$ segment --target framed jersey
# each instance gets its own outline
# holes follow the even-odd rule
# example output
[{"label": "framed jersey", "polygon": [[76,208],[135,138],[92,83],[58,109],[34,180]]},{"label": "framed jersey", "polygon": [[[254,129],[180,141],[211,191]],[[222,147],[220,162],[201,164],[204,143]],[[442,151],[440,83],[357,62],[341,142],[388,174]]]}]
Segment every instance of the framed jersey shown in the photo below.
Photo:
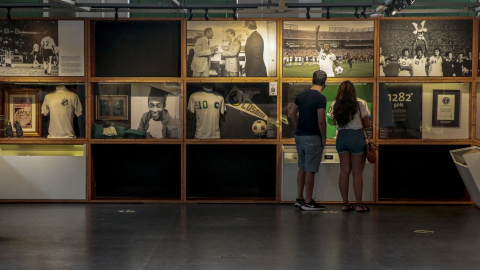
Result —
[{"label": "framed jersey", "polygon": [[452,18],[446,19],[431,18],[411,20],[394,20],[389,18],[380,20],[380,60],[379,75],[389,77],[472,77],[472,64],[473,20]]},{"label": "framed jersey", "polygon": [[311,77],[314,71],[319,69],[326,72],[329,78],[336,77],[373,77],[374,47],[374,21],[368,20],[361,21],[357,20],[351,21],[312,21],[283,21],[283,28],[282,40],[283,48],[282,54],[283,56],[283,77]]},{"label": "framed jersey", "polygon": [[277,92],[271,89],[276,87],[269,83],[191,83],[187,85],[187,138],[192,139],[277,139]]}]

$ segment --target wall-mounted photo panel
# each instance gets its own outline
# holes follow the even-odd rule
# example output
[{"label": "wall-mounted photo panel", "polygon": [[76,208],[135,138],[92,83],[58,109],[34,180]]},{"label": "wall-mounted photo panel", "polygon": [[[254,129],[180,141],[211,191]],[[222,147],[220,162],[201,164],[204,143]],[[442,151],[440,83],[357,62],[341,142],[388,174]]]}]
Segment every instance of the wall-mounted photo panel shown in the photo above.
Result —
[{"label": "wall-mounted photo panel", "polygon": [[180,109],[181,105],[181,83],[98,83],[93,86],[95,97],[95,121],[93,125],[93,131],[92,138],[111,139],[128,138],[132,139],[151,138],[155,139],[176,138],[181,138],[181,113]]},{"label": "wall-mounted photo panel", "polygon": [[[20,83],[4,83],[0,84],[0,94],[4,102],[0,107],[0,114],[6,116],[5,120],[11,122],[12,128],[11,134],[5,125],[1,127],[0,133],[0,137],[10,137],[14,138],[30,136],[41,137],[53,139],[62,139],[85,138],[85,83]],[[19,125],[14,125],[16,121]]]},{"label": "wall-mounted photo panel", "polygon": [[430,19],[419,19],[415,20],[380,20],[380,76],[393,77],[468,77],[472,76],[472,58],[473,24],[471,19],[456,19],[452,20]]},{"label": "wall-mounted photo panel", "polygon": [[[311,84],[305,83],[283,83],[282,114],[281,118],[282,122],[282,139],[293,139],[295,135],[295,126],[292,119],[288,116],[288,112],[295,101],[296,96],[303,91],[310,91]],[[337,95],[340,84],[327,84],[322,93],[327,99],[326,109],[327,127],[327,139],[336,139],[336,127],[332,118],[327,115],[331,111],[331,107]],[[357,100],[366,104],[369,112],[369,117],[372,122],[373,116],[372,117],[373,109],[372,111],[373,97],[373,84],[369,83],[356,83],[354,84],[356,92]],[[366,132],[371,133],[371,129]],[[368,134],[370,138],[371,134]]]},{"label": "wall-mounted photo panel", "polygon": [[470,83],[380,83],[379,88],[379,139],[469,139],[469,109],[470,95],[469,91]]},{"label": "wall-mounted photo panel", "polygon": [[180,69],[181,57],[180,49],[181,47],[181,21],[95,21],[93,30],[94,34],[94,66],[95,68],[93,76],[102,77],[180,77],[181,73]]},{"label": "wall-mounted photo panel", "polygon": [[277,50],[276,46],[277,42],[277,21],[187,21],[187,77],[273,77],[277,76]]},{"label": "wall-mounted photo panel", "polygon": [[66,20],[0,20],[0,76],[85,76],[84,21]]},{"label": "wall-mounted photo panel", "polygon": [[329,77],[373,77],[374,59],[374,21],[352,21],[283,21],[283,77],[311,77],[314,71],[320,69],[326,72]]},{"label": "wall-mounted photo panel", "polygon": [[187,85],[187,138],[194,139],[277,139],[277,87],[276,83],[192,83]]}]

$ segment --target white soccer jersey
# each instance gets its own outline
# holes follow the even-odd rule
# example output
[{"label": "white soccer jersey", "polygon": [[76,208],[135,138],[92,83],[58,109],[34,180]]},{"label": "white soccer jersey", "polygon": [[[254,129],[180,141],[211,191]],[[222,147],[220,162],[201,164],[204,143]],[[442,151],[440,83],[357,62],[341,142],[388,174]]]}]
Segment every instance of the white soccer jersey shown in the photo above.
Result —
[{"label": "white soccer jersey", "polygon": [[55,47],[56,45],[53,39],[49,36],[46,36],[48,37],[45,37],[41,40],[41,44],[44,49],[52,49],[54,45]]},{"label": "white soccer jersey", "polygon": [[75,138],[75,134],[73,128],[73,124],[74,114],[78,116],[82,115],[82,106],[80,101],[78,95],[67,90],[57,90],[46,95],[41,109],[43,115],[48,115],[50,112],[50,121],[48,131],[48,138]]},{"label": "white soccer jersey", "polygon": [[195,138],[200,139],[216,139],[220,138],[220,131],[219,122],[220,114],[224,114],[226,109],[223,96],[217,93],[204,91],[203,90],[194,93],[190,96],[188,104],[188,110],[191,112],[196,114],[196,125]]},{"label": "white soccer jersey", "polygon": [[319,69],[323,71],[327,74],[328,77],[335,77],[334,71],[333,68],[333,64],[336,59],[336,58],[335,54],[331,53],[327,55],[327,54],[324,53],[323,48],[319,53]]},{"label": "white soccer jersey", "polygon": [[426,66],[427,60],[426,58],[422,56],[420,59],[416,57],[412,60],[412,76],[427,76],[426,71]]},{"label": "white soccer jersey", "polygon": [[435,57],[436,56],[431,56],[429,59],[430,64],[429,69],[429,76],[443,76],[442,66],[443,60],[441,56]]},{"label": "white soccer jersey", "polygon": [[400,65],[400,70],[398,76],[411,76],[410,73],[410,72],[407,68],[406,70],[402,68],[412,67],[412,59],[408,58],[400,58],[398,61],[399,67]]}]

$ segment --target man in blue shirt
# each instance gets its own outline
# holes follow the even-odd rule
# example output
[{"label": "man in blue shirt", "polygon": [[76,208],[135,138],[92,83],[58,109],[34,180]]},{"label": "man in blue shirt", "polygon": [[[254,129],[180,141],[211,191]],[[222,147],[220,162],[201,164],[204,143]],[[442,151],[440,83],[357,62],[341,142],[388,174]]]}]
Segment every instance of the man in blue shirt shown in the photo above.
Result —
[{"label": "man in blue shirt", "polygon": [[325,207],[316,203],[313,199],[314,177],[319,170],[321,158],[326,141],[326,120],[325,116],[326,104],[326,97],[321,94],[325,86],[327,75],[323,70],[314,71],[312,80],[313,86],[297,95],[294,102],[289,111],[289,116],[293,121],[296,126],[295,139],[298,156],[298,164],[299,170],[297,176],[297,198],[294,206],[309,211],[316,211],[325,209]]}]

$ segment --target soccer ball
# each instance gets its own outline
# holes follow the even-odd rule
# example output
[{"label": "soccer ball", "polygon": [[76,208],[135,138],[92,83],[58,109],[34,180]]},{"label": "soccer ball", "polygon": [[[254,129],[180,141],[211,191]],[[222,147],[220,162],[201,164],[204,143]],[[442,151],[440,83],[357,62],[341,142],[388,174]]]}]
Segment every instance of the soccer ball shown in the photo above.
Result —
[{"label": "soccer ball", "polygon": [[337,66],[335,69],[335,73],[338,75],[344,74],[343,73],[343,68],[341,66]]},{"label": "soccer ball", "polygon": [[265,121],[261,120],[258,120],[254,122],[252,126],[252,130],[255,135],[263,135],[265,134],[267,129],[267,125]]}]

